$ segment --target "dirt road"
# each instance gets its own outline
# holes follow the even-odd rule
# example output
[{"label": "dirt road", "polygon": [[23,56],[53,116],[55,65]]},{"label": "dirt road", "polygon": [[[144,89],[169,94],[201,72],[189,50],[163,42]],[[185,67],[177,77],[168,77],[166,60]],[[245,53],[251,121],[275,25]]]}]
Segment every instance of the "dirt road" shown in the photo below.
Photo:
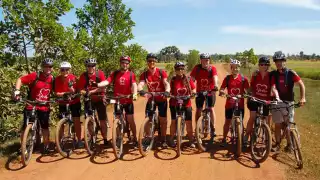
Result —
[{"label": "dirt road", "polygon": [[[78,155],[73,155],[71,159],[62,159],[59,154],[54,154],[50,156],[46,156],[34,155],[29,165],[25,168],[18,170],[20,166],[12,162],[7,165],[12,171],[4,169],[0,170],[0,179],[3,180],[30,180],[44,180],[59,179],[63,180],[84,179],[114,179],[121,180],[126,179],[130,180],[141,179],[165,180],[170,179],[177,180],[196,179],[200,180],[205,179],[238,179],[243,180],[260,179],[275,180],[285,179],[283,168],[271,158],[270,158],[259,167],[254,164],[250,158],[250,154],[246,153],[236,160],[228,151],[219,147],[219,145],[213,145],[210,152],[199,153],[195,150],[184,151],[179,158],[175,158],[176,152],[172,149],[152,151],[145,159],[140,155],[138,150],[129,150],[122,160],[115,160],[113,153],[111,148],[93,157],[87,157],[86,153],[80,151]],[[217,121],[216,126],[218,136],[215,140],[220,141],[224,119],[224,107],[225,99],[218,97],[216,104]],[[138,131],[144,117],[145,99],[140,98],[135,104],[135,115]],[[217,65],[220,82],[225,77],[226,73],[222,65]],[[107,116],[111,119],[111,111]],[[245,119],[248,119],[248,113],[246,113]],[[111,138],[111,129],[108,136]],[[170,125],[170,120],[168,126]]]}]

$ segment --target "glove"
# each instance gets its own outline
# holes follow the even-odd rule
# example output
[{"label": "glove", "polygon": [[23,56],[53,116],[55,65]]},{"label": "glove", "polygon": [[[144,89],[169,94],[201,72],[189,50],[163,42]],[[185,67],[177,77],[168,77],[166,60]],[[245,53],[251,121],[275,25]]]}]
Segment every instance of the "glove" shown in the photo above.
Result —
[{"label": "glove", "polygon": [[138,98],[137,94],[133,94],[133,99],[135,102]]},{"label": "glove", "polygon": [[166,91],[164,92],[164,96],[168,98],[169,96],[170,98],[170,92]]},{"label": "glove", "polygon": [[16,101],[20,100],[20,90],[15,90],[13,94],[13,99]]},{"label": "glove", "polygon": [[219,94],[219,96],[222,96],[226,94],[222,91],[220,91]]},{"label": "glove", "polygon": [[147,93],[143,90],[139,91],[140,96],[143,96]]},{"label": "glove", "polygon": [[196,93],[192,93],[191,96],[192,100],[194,97],[195,99]]},{"label": "glove", "polygon": [[214,91],[218,91],[218,87],[217,86],[213,86],[215,87],[211,90]]}]

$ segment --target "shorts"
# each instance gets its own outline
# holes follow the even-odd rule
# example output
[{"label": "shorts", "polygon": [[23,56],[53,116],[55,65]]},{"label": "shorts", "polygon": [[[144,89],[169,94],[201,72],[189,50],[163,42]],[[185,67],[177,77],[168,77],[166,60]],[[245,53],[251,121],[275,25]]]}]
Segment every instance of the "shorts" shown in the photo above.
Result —
[{"label": "shorts", "polygon": [[[122,104],[120,110],[122,113],[124,109],[124,112],[125,110],[126,115],[133,115],[134,113],[134,107],[133,103],[128,103],[130,104]],[[115,103],[114,108],[115,113],[116,111],[117,105]]]},{"label": "shorts", "polygon": [[[36,110],[36,112],[40,125],[41,128],[44,129],[49,129],[49,123],[50,111],[44,111]],[[22,128],[25,129],[27,121],[28,116],[29,117],[31,117],[32,110],[30,110],[24,109],[23,118],[24,120]],[[33,121],[30,118],[29,119],[29,121]]]},{"label": "shorts", "polygon": [[[167,101],[155,101],[155,105],[154,108],[158,107],[158,115],[161,117],[167,117]],[[151,110],[151,101],[149,102],[147,102],[146,107],[146,113]]]},{"label": "shorts", "polygon": [[[272,114],[272,118],[273,122],[277,124],[280,123],[284,122],[284,120],[283,116],[284,116],[288,115],[289,121],[293,123],[294,121],[294,105],[293,107],[294,102],[288,101],[284,101],[286,102],[281,102],[276,105],[272,105],[271,110]],[[280,109],[273,109],[277,107],[280,107]],[[290,106],[292,106],[288,108],[288,109],[285,107]]]},{"label": "shorts", "polygon": [[[71,112],[72,117],[80,117],[81,113],[81,104],[79,101],[78,103],[70,105],[69,107]],[[62,114],[66,113],[66,105],[59,105],[59,111],[60,117],[59,115],[60,120],[62,118]]]},{"label": "shorts", "polygon": [[[234,108],[229,108],[231,109],[225,109],[225,118],[228,119],[232,119],[233,115]],[[239,108],[239,112],[240,112],[243,120],[244,117],[244,109]]]},{"label": "shorts", "polygon": [[107,113],[106,106],[103,101],[98,101],[96,102],[91,102],[92,104],[92,109],[96,110],[96,111],[98,115],[98,119],[101,120],[107,120]]},{"label": "shorts", "polygon": [[[258,108],[260,104],[256,102],[248,100],[247,106],[250,111],[257,112],[258,110]],[[270,113],[269,107],[268,105],[263,105],[263,116],[269,116],[269,111]]]},{"label": "shorts", "polygon": [[[198,109],[202,109],[204,104],[205,104],[205,100],[206,100],[204,95],[200,93],[198,96],[197,98],[196,96],[196,108]],[[214,107],[216,99],[216,98],[215,94],[214,96],[207,96],[208,104],[209,107]]]},{"label": "shorts", "polygon": [[[191,121],[192,119],[192,108],[190,107],[182,107],[182,109],[185,113],[185,121]],[[176,107],[174,106],[170,106],[171,118],[171,120],[175,120],[177,119],[176,114]]]}]

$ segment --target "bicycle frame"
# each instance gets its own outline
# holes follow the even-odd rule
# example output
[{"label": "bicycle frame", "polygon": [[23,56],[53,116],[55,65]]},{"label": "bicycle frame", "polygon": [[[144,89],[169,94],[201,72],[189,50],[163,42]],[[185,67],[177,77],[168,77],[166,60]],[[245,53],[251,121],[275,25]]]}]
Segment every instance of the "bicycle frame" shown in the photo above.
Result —
[{"label": "bicycle frame", "polygon": [[[204,118],[202,119],[203,121],[204,122],[207,120],[208,120],[208,125],[207,129],[208,128],[206,133],[210,133],[211,131],[211,117],[210,119],[211,108],[209,107],[208,100],[208,96],[211,91],[202,91],[197,93],[199,97],[199,94],[202,94],[205,98],[205,107],[202,111],[202,115]],[[201,131],[203,132],[205,128],[205,123],[203,123],[202,124]],[[215,96],[211,96],[214,98],[215,98]]]}]

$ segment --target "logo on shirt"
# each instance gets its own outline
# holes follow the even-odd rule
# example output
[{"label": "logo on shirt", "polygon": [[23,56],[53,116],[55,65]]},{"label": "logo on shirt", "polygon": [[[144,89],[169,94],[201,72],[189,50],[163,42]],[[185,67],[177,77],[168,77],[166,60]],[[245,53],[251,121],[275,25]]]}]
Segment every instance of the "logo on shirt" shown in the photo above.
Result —
[{"label": "logo on shirt", "polygon": [[209,84],[208,79],[201,79],[201,89],[208,89]]},{"label": "logo on shirt", "polygon": [[256,87],[256,92],[259,93],[267,93],[267,85],[263,84],[257,84]]},{"label": "logo on shirt", "polygon": [[121,84],[119,85],[125,85],[125,82],[126,78],[124,77],[120,77],[119,83]]},{"label": "logo on shirt", "polygon": [[40,101],[46,100],[49,99],[50,89],[43,89],[45,88],[41,89],[38,95],[37,96],[37,100]]},{"label": "logo on shirt", "polygon": [[231,91],[231,95],[235,96],[239,94],[240,94],[240,89],[238,88],[232,88]]},{"label": "logo on shirt", "polygon": [[148,82],[148,86],[152,92],[156,91],[160,91],[160,87],[159,89],[160,83],[158,82]]},{"label": "logo on shirt", "polygon": [[177,91],[178,96],[185,96],[187,93],[187,89],[185,88],[178,88]]}]

